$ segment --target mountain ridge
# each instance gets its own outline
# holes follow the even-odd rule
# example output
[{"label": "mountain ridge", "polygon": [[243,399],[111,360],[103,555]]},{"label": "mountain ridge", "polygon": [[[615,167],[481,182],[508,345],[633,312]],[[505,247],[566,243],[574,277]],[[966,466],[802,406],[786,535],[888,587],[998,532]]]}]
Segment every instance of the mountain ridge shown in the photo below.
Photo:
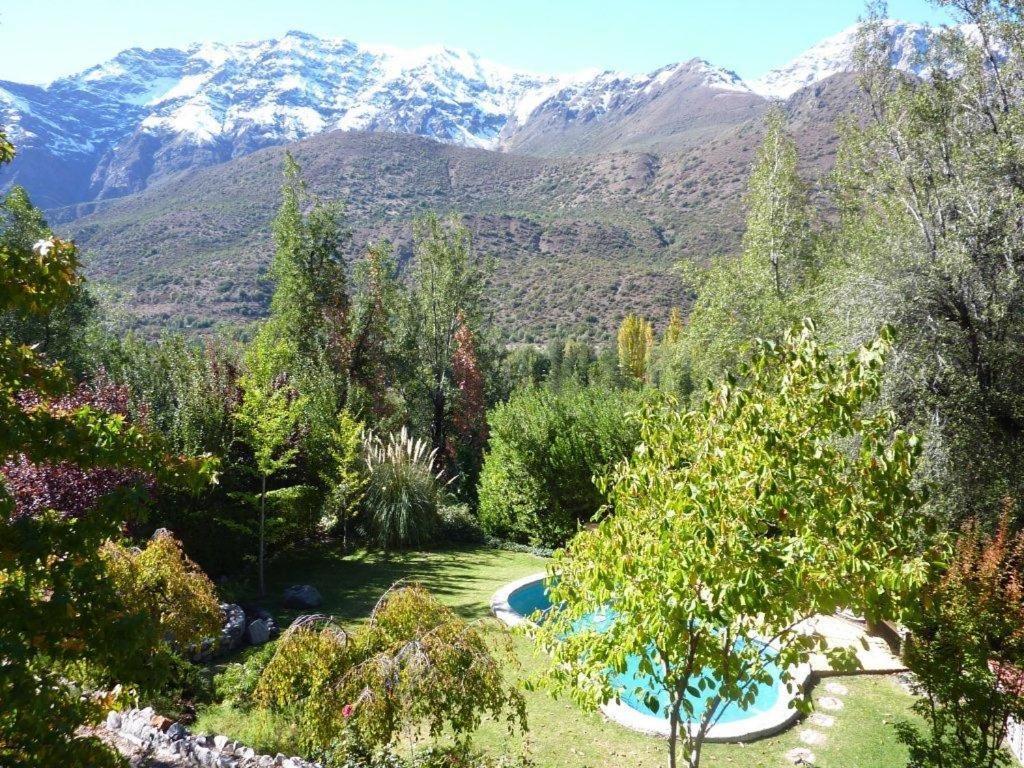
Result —
[{"label": "mountain ridge", "polygon": [[[785,66],[749,83],[732,71],[697,58],[666,65],[644,75],[590,70],[567,75],[546,75],[512,69],[464,51],[443,46],[403,49],[293,31],[277,39],[230,44],[196,43],[186,48],[128,49],[109,60],[42,86],[0,81],[0,121],[21,151],[11,170],[0,177],[0,188],[20,182],[46,210],[131,194],[185,169],[218,164],[264,147],[290,143],[332,129],[410,133],[457,145],[545,155],[589,154],[625,149],[678,151],[753,116],[772,99],[780,99],[851,66],[856,25],[810,49]],[[889,32],[898,49],[917,50],[932,34],[923,26],[892,21]],[[900,56],[897,66],[912,67],[908,56]]]}]

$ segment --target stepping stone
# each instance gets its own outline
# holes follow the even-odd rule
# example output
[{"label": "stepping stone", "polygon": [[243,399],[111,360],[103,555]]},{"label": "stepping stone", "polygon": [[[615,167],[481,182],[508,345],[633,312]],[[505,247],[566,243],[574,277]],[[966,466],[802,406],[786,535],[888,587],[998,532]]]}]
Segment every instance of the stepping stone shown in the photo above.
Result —
[{"label": "stepping stone", "polygon": [[810,746],[820,746],[826,742],[827,738],[824,733],[811,729],[806,729],[800,732],[799,737],[802,742]]},{"label": "stepping stone", "polygon": [[816,759],[813,753],[809,750],[805,748],[794,748],[785,753],[785,757],[788,762],[795,765],[813,765]]},{"label": "stepping stone", "polygon": [[836,696],[844,696],[849,693],[848,688],[843,684],[835,682],[830,682],[825,685],[825,690]]},{"label": "stepping stone", "polygon": [[808,718],[808,722],[812,725],[825,728],[831,728],[835,722],[835,717],[821,713],[814,713]]},{"label": "stepping stone", "polygon": [[843,709],[843,702],[835,697],[829,696],[819,698],[817,705],[823,709],[831,711],[837,711]]}]

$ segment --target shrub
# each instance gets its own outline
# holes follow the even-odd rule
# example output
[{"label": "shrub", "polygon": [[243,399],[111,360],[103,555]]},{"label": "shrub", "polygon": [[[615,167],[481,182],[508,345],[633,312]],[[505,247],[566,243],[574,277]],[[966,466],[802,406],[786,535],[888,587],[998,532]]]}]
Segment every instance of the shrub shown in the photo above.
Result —
[{"label": "shrub", "polygon": [[214,680],[215,691],[218,699],[242,711],[248,711],[256,702],[256,689],[266,668],[276,651],[277,645],[266,644],[250,650],[244,661],[227,664]]},{"label": "shrub", "polygon": [[597,513],[605,500],[593,480],[631,452],[639,440],[639,426],[632,414],[648,394],[595,387],[564,387],[559,389],[541,388],[520,391],[489,414],[491,441],[482,473],[479,494],[481,524],[488,535],[534,545],[560,546]]},{"label": "shrub", "polygon": [[415,546],[430,542],[435,536],[439,526],[439,509],[444,499],[445,491],[440,472],[435,472],[436,451],[430,451],[426,442],[411,437],[404,427],[400,432],[390,434],[386,441],[371,432],[364,439],[364,450],[368,479],[363,504],[365,525],[370,542],[385,548]]},{"label": "shrub", "polygon": [[486,537],[478,519],[469,509],[468,505],[462,503],[447,505],[440,510],[440,538],[447,542],[463,544],[480,544],[485,542]]},{"label": "shrub", "polygon": [[[266,536],[268,548],[277,556],[298,544],[312,540],[318,532],[323,500],[322,494],[316,487],[308,485],[297,485],[268,491],[266,495]],[[258,504],[258,498],[253,500]]]},{"label": "shrub", "polygon": [[275,707],[299,706],[302,735],[313,750],[372,751],[389,748],[401,734],[424,730],[435,738],[450,729],[459,744],[466,744],[485,714],[506,721],[510,730],[525,729],[525,702],[516,687],[505,683],[501,668],[479,629],[465,622],[418,585],[405,585],[388,590],[372,612],[369,623],[351,637],[331,624],[312,624],[287,632],[260,682],[257,695]]},{"label": "shrub", "polygon": [[1024,532],[1011,532],[1009,509],[994,535],[985,535],[976,521],[963,526],[949,570],[922,594],[918,610],[907,622],[912,632],[904,657],[924,696],[913,707],[928,726],[923,730],[907,721],[897,725],[900,739],[909,747],[911,768],[942,768],[961,765],[1008,766],[1015,761],[1003,748],[1010,719],[1024,721],[1024,550]]},{"label": "shrub", "polygon": [[145,608],[162,635],[180,648],[200,642],[219,633],[221,626],[221,614],[214,586],[208,577],[184,553],[179,542],[167,532],[160,532],[149,541],[145,549],[129,548],[110,542],[104,545],[101,553],[115,588],[127,605]]}]

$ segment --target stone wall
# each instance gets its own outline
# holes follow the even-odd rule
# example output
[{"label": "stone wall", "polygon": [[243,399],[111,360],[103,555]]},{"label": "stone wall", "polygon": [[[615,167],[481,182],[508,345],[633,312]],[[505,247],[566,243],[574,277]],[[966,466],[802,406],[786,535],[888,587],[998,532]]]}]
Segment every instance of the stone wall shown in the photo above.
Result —
[{"label": "stone wall", "polygon": [[173,758],[179,764],[201,768],[322,768],[319,764],[310,762],[298,757],[259,755],[253,749],[221,735],[192,734],[188,728],[165,717],[156,714],[151,707],[140,709],[130,709],[122,712],[112,711],[108,714],[105,725],[108,730],[126,740],[141,747],[150,749],[158,756]]}]

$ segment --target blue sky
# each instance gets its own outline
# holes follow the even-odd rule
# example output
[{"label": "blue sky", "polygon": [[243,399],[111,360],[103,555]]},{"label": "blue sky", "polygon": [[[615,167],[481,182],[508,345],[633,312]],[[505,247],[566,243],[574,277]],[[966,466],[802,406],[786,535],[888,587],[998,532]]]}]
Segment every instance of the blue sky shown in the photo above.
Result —
[{"label": "blue sky", "polygon": [[[484,0],[217,0],[1,0],[0,5],[0,79],[39,83],[85,68],[130,47],[182,47],[191,42],[209,40],[225,42],[276,37],[293,28],[325,37],[342,36],[358,41],[409,47],[439,43],[472,50],[486,58],[518,68],[545,72],[567,72],[594,67],[632,72],[648,71],[670,62],[700,56],[750,79],[784,63],[814,43],[854,23],[864,8],[862,0],[620,0],[616,2],[584,2],[580,0],[523,0],[499,2]],[[890,16],[906,20],[940,22],[946,18],[925,0],[890,0]]]}]

